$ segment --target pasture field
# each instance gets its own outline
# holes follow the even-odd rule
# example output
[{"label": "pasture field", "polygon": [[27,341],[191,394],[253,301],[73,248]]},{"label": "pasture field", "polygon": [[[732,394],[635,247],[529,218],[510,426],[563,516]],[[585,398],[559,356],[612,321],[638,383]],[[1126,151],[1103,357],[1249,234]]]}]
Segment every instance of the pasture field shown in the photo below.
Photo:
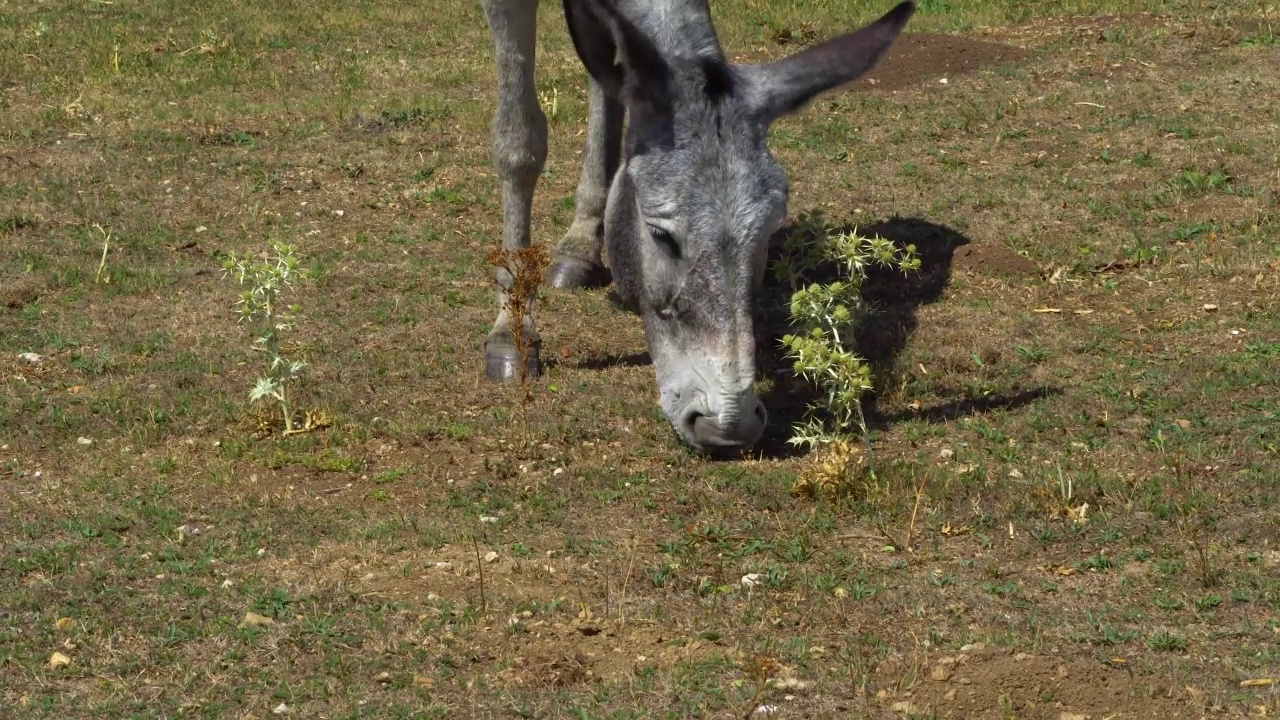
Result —
[{"label": "pasture field", "polygon": [[[794,496],[790,488],[807,459],[784,442],[805,401],[775,346],[787,290],[774,284],[761,297],[760,377],[772,415],[769,434],[751,457],[713,462],[681,449],[661,416],[639,321],[596,290],[546,294],[537,311],[549,370],[528,391],[483,381],[481,342],[495,312],[487,255],[500,231],[500,211],[488,131],[493,102],[492,54],[480,6],[472,0],[0,1],[0,718],[1190,718],[1280,715],[1280,140],[1280,8],[1266,0],[927,1],[876,73],[775,126],[771,145],[792,179],[792,216],[809,211],[919,248],[925,266],[912,278],[874,277],[865,290],[878,309],[859,338],[881,384],[868,409],[878,478],[837,499]],[[240,289],[221,272],[228,254],[261,252],[272,238],[294,243],[310,277],[287,296],[301,307],[287,348],[312,365],[294,393],[300,407],[329,417],[329,426],[286,437],[263,429],[268,407],[247,402],[263,361],[232,309]],[[535,240],[554,244],[569,224],[585,125],[585,79],[556,2],[542,2],[538,84],[551,121],[551,153],[535,204]],[[714,0],[725,49],[737,60],[776,57],[880,15],[889,0]]]}]

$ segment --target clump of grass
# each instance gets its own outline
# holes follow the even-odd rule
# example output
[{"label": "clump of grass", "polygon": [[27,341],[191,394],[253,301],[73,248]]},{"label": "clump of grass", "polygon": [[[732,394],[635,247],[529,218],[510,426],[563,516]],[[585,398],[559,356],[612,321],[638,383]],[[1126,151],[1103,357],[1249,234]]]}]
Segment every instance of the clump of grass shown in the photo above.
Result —
[{"label": "clump of grass", "polygon": [[225,273],[234,277],[238,284],[246,287],[236,304],[239,321],[254,325],[254,348],[266,354],[266,370],[250,392],[250,402],[271,398],[277,402],[283,419],[285,433],[290,434],[310,429],[315,423],[308,421],[302,428],[296,425],[287,387],[308,368],[305,362],[287,358],[282,348],[281,335],[293,328],[293,321],[300,307],[296,305],[284,305],[281,296],[295,278],[305,278],[307,273],[299,264],[294,245],[272,240],[270,251],[257,256],[239,257],[232,255],[224,264]]},{"label": "clump of grass", "polygon": [[[850,487],[853,479],[871,470],[869,447],[860,452],[853,442],[859,436],[867,441],[867,429],[862,407],[862,395],[872,388],[871,369],[852,347],[855,328],[869,310],[861,296],[862,285],[873,267],[891,268],[903,272],[918,270],[921,264],[913,244],[902,249],[887,239],[837,229],[821,215],[807,214],[800,217],[797,230],[788,237],[785,258],[775,271],[793,287],[789,318],[797,329],[780,340],[797,375],[818,388],[820,395],[793,430],[789,444],[820,450],[797,480],[796,492],[837,494]],[[807,282],[816,270],[825,266],[835,266],[836,278],[828,282]]]}]

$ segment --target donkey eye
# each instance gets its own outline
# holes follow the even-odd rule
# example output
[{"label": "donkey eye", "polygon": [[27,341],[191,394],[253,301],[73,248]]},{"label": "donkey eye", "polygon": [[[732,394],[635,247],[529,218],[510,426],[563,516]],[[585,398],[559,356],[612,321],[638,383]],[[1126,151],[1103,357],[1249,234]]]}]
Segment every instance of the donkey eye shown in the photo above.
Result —
[{"label": "donkey eye", "polygon": [[680,259],[682,255],[681,250],[679,245],[671,233],[661,228],[649,224],[648,228],[651,236],[655,243],[661,247],[672,259]]}]

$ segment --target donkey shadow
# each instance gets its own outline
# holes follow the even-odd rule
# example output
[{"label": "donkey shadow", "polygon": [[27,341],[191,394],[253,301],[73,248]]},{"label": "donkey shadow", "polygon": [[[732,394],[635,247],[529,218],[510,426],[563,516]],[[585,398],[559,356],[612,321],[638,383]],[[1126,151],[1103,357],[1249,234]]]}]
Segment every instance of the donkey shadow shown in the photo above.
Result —
[{"label": "donkey shadow", "polygon": [[[861,294],[872,310],[859,324],[854,335],[854,350],[870,365],[875,387],[890,387],[898,371],[899,358],[919,323],[918,309],[940,299],[951,280],[954,252],[972,241],[957,230],[921,219],[896,216],[873,224],[836,226],[836,232],[856,231],[863,236],[880,236],[900,247],[914,245],[921,264],[917,272],[904,273],[886,268],[872,268],[862,286]],[[789,313],[791,285],[777,280],[771,268],[784,257],[783,248],[791,233],[800,232],[795,225],[786,225],[771,238],[769,258],[771,271],[763,288],[756,321],[757,363],[762,376],[773,378],[772,387],[761,397],[771,415],[764,435],[753,454],[771,459],[802,455],[808,450],[787,443],[794,427],[818,397],[816,389],[793,374],[791,362],[785,358],[780,338],[792,329]],[[1051,393],[1047,391],[1033,391],[984,400],[960,399],[920,411],[906,411],[883,414],[878,411],[874,390],[863,399],[863,408],[869,429],[885,430],[897,423],[918,417],[937,422],[996,409],[1020,407]],[[830,282],[838,276],[833,262],[810,273],[805,282]]]},{"label": "donkey shadow", "polygon": [[[922,219],[896,216],[879,222],[855,226],[848,224],[834,227],[835,232],[858,231],[862,236],[879,236],[901,247],[914,245],[921,264],[918,271],[903,273],[885,268],[871,268],[860,293],[872,310],[859,323],[854,336],[854,349],[871,367],[874,387],[890,387],[899,371],[899,359],[919,323],[918,308],[939,300],[950,283],[955,250],[972,242],[962,232]],[[792,287],[776,278],[773,268],[785,259],[784,247],[791,234],[805,231],[791,223],[780,228],[770,239],[767,277],[758,297],[754,321],[759,375],[773,380],[771,388],[760,396],[770,414],[764,435],[751,453],[757,457],[782,458],[803,455],[808,450],[787,443],[792,431],[818,396],[816,389],[793,374],[791,362],[785,358],[780,339],[793,329],[789,316]],[[863,408],[869,429],[886,430],[898,423],[919,418],[935,423],[1000,409],[1015,409],[1057,392],[1046,388],[987,398],[958,398],[929,408],[880,413],[874,390],[863,398]],[[617,366],[644,366],[652,363],[648,352],[611,355],[578,361],[577,368],[599,370]],[[838,268],[832,262],[810,271],[805,282],[830,282],[838,277]],[[611,290],[607,296],[617,309],[634,313]]]}]

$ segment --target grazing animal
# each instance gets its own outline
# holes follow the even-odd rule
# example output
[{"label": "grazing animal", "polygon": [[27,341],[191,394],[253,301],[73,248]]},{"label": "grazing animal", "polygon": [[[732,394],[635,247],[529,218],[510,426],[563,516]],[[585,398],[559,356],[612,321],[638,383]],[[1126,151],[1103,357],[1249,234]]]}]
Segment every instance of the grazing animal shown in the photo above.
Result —
[{"label": "grazing animal", "polygon": [[[786,218],[788,181],[767,147],[767,132],[774,119],[797,111],[818,94],[853,81],[878,63],[915,10],[913,2],[902,2],[874,23],[777,61],[750,65],[731,64],[723,55],[706,0],[564,0],[564,13],[575,49],[589,74],[589,113],[584,160],[576,196],[576,214],[548,272],[547,283],[557,289],[600,285],[608,278],[600,257],[605,244],[617,295],[640,314],[658,382],[660,407],[684,443],[698,450],[749,448],[761,438],[768,414],[754,390],[756,356],[751,304],[764,276],[768,239]],[[536,0],[482,0],[496,54],[498,94],[493,124],[494,160],[501,183],[504,250],[516,251],[530,245],[531,200],[547,154],[547,126],[534,86]],[[506,304],[511,272],[497,270],[499,313],[485,342],[486,375],[493,380],[517,376],[521,361]],[[537,375],[539,342],[530,304],[523,318],[523,335],[533,344],[525,367]]]}]

